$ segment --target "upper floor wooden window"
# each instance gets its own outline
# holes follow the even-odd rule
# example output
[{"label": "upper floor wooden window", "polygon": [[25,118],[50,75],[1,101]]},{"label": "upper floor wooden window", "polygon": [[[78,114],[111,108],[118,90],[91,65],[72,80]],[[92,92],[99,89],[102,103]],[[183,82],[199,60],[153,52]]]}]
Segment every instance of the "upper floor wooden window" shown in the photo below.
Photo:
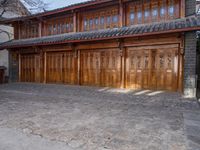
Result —
[{"label": "upper floor wooden window", "polygon": [[20,33],[21,37],[20,37],[21,39],[28,38],[33,38],[38,37],[38,30],[39,24],[36,22],[29,21],[31,22],[26,21],[28,22],[22,23],[20,26],[20,30],[21,28]]},{"label": "upper floor wooden window", "polygon": [[137,1],[127,3],[126,7],[127,9],[127,25],[131,25],[142,24],[146,23],[157,22],[167,20],[176,19],[180,17],[180,1],[178,0],[135,0]]},{"label": "upper floor wooden window", "polygon": [[158,7],[158,1],[153,1],[151,2],[152,8],[152,12],[151,17],[152,15],[152,22],[157,22],[158,20],[158,14],[159,16],[158,11],[159,7],[158,9],[159,5]]},{"label": "upper floor wooden window", "polygon": [[64,18],[52,20],[47,21],[47,23],[45,27],[46,31],[45,35],[50,35],[61,34],[71,32],[73,32],[73,21],[72,17],[66,17],[68,18]]},{"label": "upper floor wooden window", "polygon": [[110,28],[115,28],[119,26],[119,14],[118,7],[112,7],[108,9],[101,9],[97,11],[94,11],[88,12],[82,15],[83,20],[82,23],[82,30],[85,31],[89,31],[101,29]]},{"label": "upper floor wooden window", "polygon": [[132,11],[130,13],[130,18],[129,19],[131,24],[133,24],[135,19],[135,13],[136,12]]},{"label": "upper floor wooden window", "polygon": [[175,4],[173,0],[169,0],[168,5],[169,3],[168,11],[168,15],[171,17],[173,17],[175,13]]}]

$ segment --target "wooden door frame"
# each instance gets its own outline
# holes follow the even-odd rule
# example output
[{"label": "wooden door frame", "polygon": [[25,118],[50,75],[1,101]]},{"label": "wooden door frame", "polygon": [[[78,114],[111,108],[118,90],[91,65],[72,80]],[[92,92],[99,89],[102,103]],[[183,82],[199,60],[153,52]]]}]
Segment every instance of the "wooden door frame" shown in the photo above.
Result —
[{"label": "wooden door frame", "polygon": [[[128,57],[129,57],[127,53],[128,53],[129,48],[133,48],[134,49],[135,47],[136,51],[138,49],[146,49],[151,50],[150,55],[151,57],[152,53],[153,48],[154,49],[158,49],[158,48],[160,49],[165,48],[165,49],[169,48],[169,44],[154,44],[155,45],[145,46],[127,46],[125,49],[125,78],[124,80],[125,84],[125,88],[127,88],[127,63],[128,63],[127,61]],[[171,47],[172,46],[171,48],[177,48],[178,51],[176,52],[179,54],[175,55],[178,57],[177,64],[177,66],[176,83],[177,81],[176,86],[176,91],[180,91],[181,88],[182,90],[182,86],[179,85],[181,81],[180,80],[182,75],[181,70],[183,70],[183,67],[182,69],[179,67],[183,66],[182,63],[184,62],[180,61],[183,59],[181,53],[180,47],[180,43],[170,43]],[[150,63],[152,63],[152,58],[150,58]],[[151,66],[153,65],[151,64],[150,64]]]},{"label": "wooden door frame", "polygon": [[[33,77],[34,75],[34,82],[38,82],[36,80],[36,66],[37,68],[36,63],[36,56],[38,56],[40,60],[39,64],[40,62],[40,68],[39,66],[40,73],[39,71],[40,75],[40,80],[39,84],[41,81],[41,77],[42,79],[41,74],[41,67],[40,69],[41,65],[41,57],[40,53],[34,52],[30,53],[21,53],[17,54],[20,56],[18,56],[19,66],[18,65],[19,69],[19,82],[22,82],[22,57],[25,56],[33,56],[34,58],[34,65],[33,65],[35,70],[34,73]],[[27,82],[29,81],[24,81]]]},{"label": "wooden door frame", "polygon": [[[101,48],[87,49],[83,49],[79,50],[80,56],[79,56],[80,58],[79,59],[81,64],[82,60],[81,53],[86,52],[99,52],[100,54],[100,58],[101,56],[101,52],[105,51],[114,50],[119,51],[120,57],[120,84],[119,88],[123,88],[125,87],[124,83],[125,85],[124,74],[125,76],[124,72],[125,66],[124,68],[122,64],[125,62],[124,56],[125,54],[125,49],[124,47],[120,48],[118,47],[114,48],[115,47],[111,48]],[[80,70],[79,81],[79,85],[83,85],[82,83],[83,73],[81,65],[79,66]],[[99,86],[101,87],[102,83],[101,78],[101,65],[100,68],[100,82]],[[100,59],[101,61],[101,58]]]}]

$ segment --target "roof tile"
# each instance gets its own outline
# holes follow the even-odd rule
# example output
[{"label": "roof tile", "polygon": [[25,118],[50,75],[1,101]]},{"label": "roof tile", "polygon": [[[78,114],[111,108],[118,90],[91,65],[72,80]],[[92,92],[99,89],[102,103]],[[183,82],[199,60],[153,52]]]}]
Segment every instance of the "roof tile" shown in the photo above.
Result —
[{"label": "roof tile", "polygon": [[129,37],[134,36],[149,34],[153,34],[158,32],[161,33],[167,31],[181,30],[182,31],[195,30],[200,29],[200,16],[191,16],[186,18],[173,20],[171,21],[157,23],[141,25],[137,25],[128,27],[117,28],[113,29],[109,29],[94,31],[87,32],[69,33],[59,35],[55,35],[38,38],[25,39],[17,40],[11,40],[11,41],[0,44],[0,49],[9,48],[22,47],[31,46],[36,45],[34,46],[41,45],[47,45],[50,43],[57,43],[64,42],[69,43],[85,41],[96,40],[105,39],[116,38],[120,38],[124,37],[129,36]]}]

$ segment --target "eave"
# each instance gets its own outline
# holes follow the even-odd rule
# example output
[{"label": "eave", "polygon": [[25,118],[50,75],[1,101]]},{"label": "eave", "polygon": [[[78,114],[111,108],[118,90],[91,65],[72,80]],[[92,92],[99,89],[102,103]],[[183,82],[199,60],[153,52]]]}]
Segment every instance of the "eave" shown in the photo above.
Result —
[{"label": "eave", "polygon": [[84,32],[74,33],[61,34],[61,35],[48,36],[39,38],[26,39],[18,40],[14,40],[4,43],[0,45],[0,49],[5,49],[5,48],[9,49],[20,48],[35,46],[42,46],[59,44],[74,43],[105,40],[113,39],[117,39],[133,37],[139,37],[153,35],[165,34],[170,33],[174,33],[192,31],[200,30],[200,16],[191,16],[186,18],[174,20],[173,21],[163,22],[151,24],[140,25],[128,27],[119,28],[115,29],[109,29],[97,31]]},{"label": "eave", "polygon": [[10,24],[15,22],[20,21],[26,20],[39,18],[48,16],[57,14],[69,11],[74,11],[74,10],[82,8],[91,6],[100,4],[113,1],[114,0],[91,0],[89,1],[88,1],[76,4],[70,5],[65,7],[52,10],[36,14],[26,16],[22,17],[13,18],[0,20],[0,24]]}]

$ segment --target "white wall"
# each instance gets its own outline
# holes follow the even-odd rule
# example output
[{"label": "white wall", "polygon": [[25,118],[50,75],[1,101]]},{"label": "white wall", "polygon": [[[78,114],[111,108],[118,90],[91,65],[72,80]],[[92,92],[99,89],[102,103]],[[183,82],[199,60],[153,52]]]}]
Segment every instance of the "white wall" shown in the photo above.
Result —
[{"label": "white wall", "polygon": [[8,71],[9,67],[8,59],[9,61],[8,56],[8,51],[6,50],[2,50],[4,51],[0,51],[0,66],[5,66],[7,68],[6,73],[5,75],[8,76],[9,74],[9,69]]},{"label": "white wall", "polygon": [[[13,29],[12,27],[3,25],[0,25],[0,43],[2,43],[10,40],[14,38]],[[3,66],[7,68],[6,72],[6,76],[9,76],[9,54],[7,50],[0,50],[0,66]],[[9,13],[7,14],[5,15],[7,15],[11,14]],[[1,31],[6,31],[4,32],[3,32]],[[4,33],[6,32],[7,32],[8,33]]]}]

